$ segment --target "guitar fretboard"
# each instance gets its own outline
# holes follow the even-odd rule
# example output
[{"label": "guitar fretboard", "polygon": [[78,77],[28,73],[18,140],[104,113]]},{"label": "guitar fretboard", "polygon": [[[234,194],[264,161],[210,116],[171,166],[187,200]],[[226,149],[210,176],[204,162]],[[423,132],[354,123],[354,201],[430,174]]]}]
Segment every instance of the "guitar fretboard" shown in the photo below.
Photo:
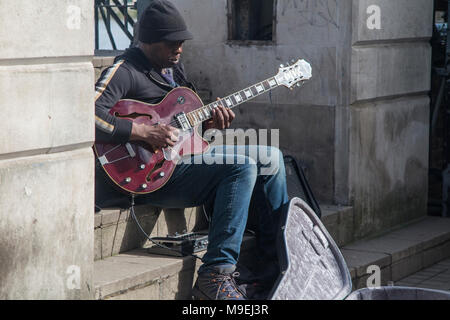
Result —
[{"label": "guitar fretboard", "polygon": [[196,126],[202,122],[208,120],[212,118],[212,110],[216,108],[221,105],[228,108],[233,108],[260,95],[273,89],[279,85],[274,77],[268,79],[253,85],[242,90],[227,96],[221,99],[211,103],[202,107],[192,111],[186,114],[187,118],[192,126]]}]

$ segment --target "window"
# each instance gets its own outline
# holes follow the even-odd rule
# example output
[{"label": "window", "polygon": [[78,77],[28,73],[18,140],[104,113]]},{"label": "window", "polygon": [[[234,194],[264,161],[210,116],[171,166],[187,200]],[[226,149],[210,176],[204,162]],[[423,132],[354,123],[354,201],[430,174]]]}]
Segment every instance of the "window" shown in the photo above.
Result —
[{"label": "window", "polygon": [[262,44],[267,43],[271,43],[275,41],[275,30],[276,0],[228,0],[229,37],[227,38],[232,41],[253,42]]}]

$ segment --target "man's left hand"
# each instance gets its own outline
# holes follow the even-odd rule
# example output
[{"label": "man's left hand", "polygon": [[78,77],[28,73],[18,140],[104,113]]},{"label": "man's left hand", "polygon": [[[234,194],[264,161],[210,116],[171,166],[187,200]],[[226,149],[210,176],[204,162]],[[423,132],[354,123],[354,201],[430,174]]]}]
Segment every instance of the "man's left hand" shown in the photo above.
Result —
[{"label": "man's left hand", "polygon": [[234,112],[232,110],[221,105],[219,105],[219,106],[213,109],[211,113],[212,113],[212,119],[205,122],[204,127],[205,130],[210,129],[217,129],[222,130],[230,127],[232,121],[234,120],[235,116]]}]

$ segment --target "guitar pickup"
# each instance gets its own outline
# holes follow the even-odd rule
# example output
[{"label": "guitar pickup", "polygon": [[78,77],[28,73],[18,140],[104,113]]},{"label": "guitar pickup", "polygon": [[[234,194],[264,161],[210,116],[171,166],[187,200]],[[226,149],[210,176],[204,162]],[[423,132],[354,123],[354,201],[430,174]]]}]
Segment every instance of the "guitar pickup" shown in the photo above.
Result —
[{"label": "guitar pickup", "polygon": [[187,118],[186,114],[184,112],[180,112],[182,113],[179,113],[174,116],[176,120],[176,121],[183,131],[187,131],[191,129],[192,127]]}]

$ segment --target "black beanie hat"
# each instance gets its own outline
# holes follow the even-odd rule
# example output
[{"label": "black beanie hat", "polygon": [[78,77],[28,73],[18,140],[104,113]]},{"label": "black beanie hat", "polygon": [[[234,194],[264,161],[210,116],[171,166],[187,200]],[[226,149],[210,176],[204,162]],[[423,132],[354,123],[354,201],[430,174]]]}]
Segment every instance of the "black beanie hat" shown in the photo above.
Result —
[{"label": "black beanie hat", "polygon": [[153,0],[143,13],[139,22],[139,26],[138,37],[141,42],[147,43],[151,43],[163,41],[181,41],[188,40],[193,38],[192,34],[188,31],[184,20],[179,12],[173,4],[166,0]]}]

